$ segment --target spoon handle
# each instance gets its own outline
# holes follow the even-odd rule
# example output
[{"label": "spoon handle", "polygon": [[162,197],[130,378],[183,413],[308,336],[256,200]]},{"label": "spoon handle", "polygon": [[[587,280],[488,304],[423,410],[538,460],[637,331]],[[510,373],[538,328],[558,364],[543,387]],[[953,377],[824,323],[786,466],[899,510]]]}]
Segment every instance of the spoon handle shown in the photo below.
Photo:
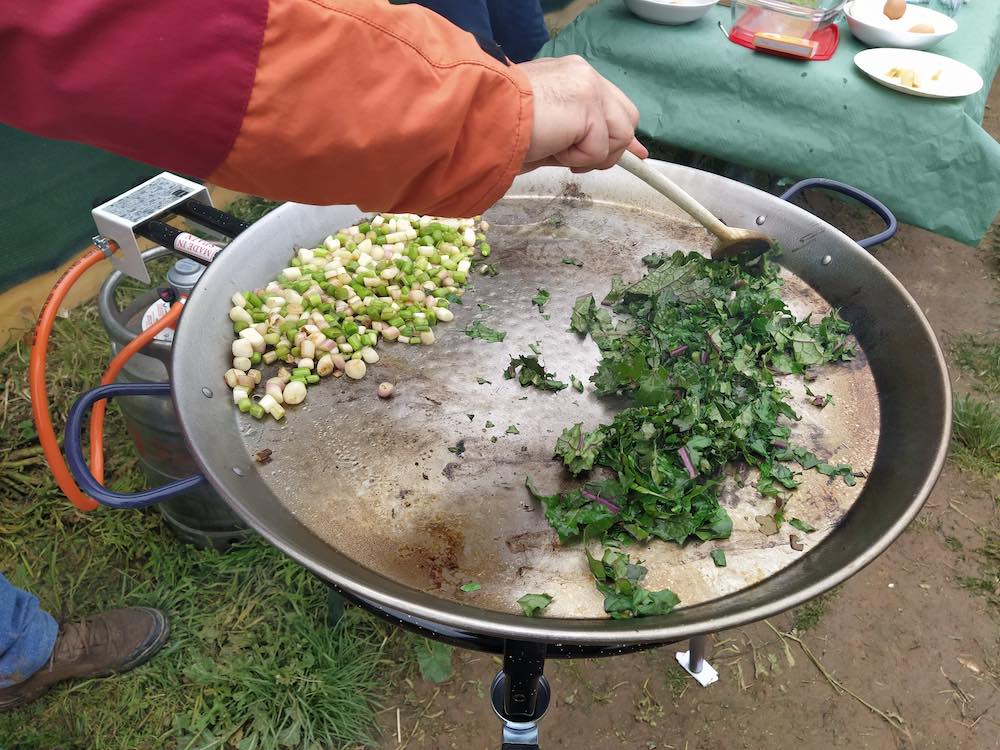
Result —
[{"label": "spoon handle", "polygon": [[617,161],[619,165],[662,194],[691,216],[715,236],[722,240],[730,239],[731,234],[730,228],[720,221],[706,208],[670,179],[630,152],[626,150]]}]

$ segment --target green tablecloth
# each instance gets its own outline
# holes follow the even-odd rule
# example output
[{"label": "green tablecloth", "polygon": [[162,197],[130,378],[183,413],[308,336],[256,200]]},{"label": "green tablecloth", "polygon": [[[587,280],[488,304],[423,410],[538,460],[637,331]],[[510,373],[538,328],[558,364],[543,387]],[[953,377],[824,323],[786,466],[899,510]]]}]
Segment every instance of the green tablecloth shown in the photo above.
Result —
[{"label": "green tablecloth", "polygon": [[141,178],[156,174],[161,170],[78,144],[43,139],[0,125],[0,264],[4,270],[0,277],[0,291],[55,268],[89,243],[96,230],[91,216],[92,200],[124,192]]},{"label": "green tablecloth", "polygon": [[960,29],[932,50],[965,63],[980,72],[987,85],[977,94],[962,99],[934,100],[894,92],[869,79],[853,65],[854,54],[864,48],[841,22],[840,46],[830,61],[803,62],[757,53],[727,41],[717,23],[730,27],[730,8],[719,6],[698,22],[680,27],[657,26],[632,16],[621,0],[605,0],[580,16],[541,51],[542,56],[580,54],[631,97],[641,111],[640,137],[783,176],[833,178],[853,185],[883,200],[902,220],[975,246],[1000,210],[1000,145],[981,128],[987,92],[1000,64],[1000,4],[995,0],[971,0],[956,16]]}]

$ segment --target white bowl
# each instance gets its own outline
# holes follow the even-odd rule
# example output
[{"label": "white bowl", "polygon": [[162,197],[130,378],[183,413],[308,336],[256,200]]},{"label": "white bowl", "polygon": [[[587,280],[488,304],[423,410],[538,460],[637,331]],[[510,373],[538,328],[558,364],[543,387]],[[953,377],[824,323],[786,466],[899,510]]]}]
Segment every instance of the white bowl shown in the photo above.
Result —
[{"label": "white bowl", "polygon": [[655,23],[669,25],[680,25],[689,23],[697,20],[706,14],[712,6],[716,4],[717,0],[625,0],[625,4],[631,12],[643,19]]},{"label": "white bowl", "polygon": [[[844,7],[848,25],[853,35],[861,41],[871,47],[885,47],[915,49],[929,49],[959,28],[955,20],[946,15],[922,6],[908,5],[901,19],[891,20],[883,14],[884,0],[855,0]],[[910,32],[908,29],[917,24],[929,25],[936,29],[934,33]]]}]

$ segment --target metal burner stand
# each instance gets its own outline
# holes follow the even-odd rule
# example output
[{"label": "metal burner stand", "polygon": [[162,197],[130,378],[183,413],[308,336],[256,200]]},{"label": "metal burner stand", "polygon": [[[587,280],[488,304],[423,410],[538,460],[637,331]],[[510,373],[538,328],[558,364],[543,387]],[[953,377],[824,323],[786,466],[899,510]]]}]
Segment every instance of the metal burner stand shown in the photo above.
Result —
[{"label": "metal burner stand", "polygon": [[[426,637],[466,649],[502,655],[503,665],[491,684],[490,698],[493,709],[502,722],[501,750],[539,750],[539,723],[551,703],[551,687],[544,674],[545,659],[590,658],[619,655],[659,647],[667,643],[653,643],[616,647],[584,646],[568,644],[549,644],[488,637],[440,626],[398,611],[385,608],[329,586],[328,619],[331,625],[336,624],[344,612],[345,601],[349,601],[396,625]],[[717,672],[706,659],[707,633],[689,639],[689,651],[676,653],[677,662],[704,688],[718,680]]]}]

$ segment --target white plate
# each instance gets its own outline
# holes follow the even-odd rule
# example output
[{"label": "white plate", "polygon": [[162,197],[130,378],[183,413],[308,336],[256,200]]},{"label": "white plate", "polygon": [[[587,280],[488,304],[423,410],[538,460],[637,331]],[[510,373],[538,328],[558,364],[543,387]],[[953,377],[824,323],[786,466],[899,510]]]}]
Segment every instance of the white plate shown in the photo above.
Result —
[{"label": "white plate", "polygon": [[[923,6],[907,5],[904,14],[900,19],[892,20],[883,14],[884,0],[854,0],[845,7],[845,14],[849,28],[854,36],[870,47],[893,47],[919,49],[926,49],[936,44],[957,30],[958,25],[956,21],[944,14]],[[909,29],[918,24],[930,25],[935,31],[931,33],[910,32]]]},{"label": "white plate", "polygon": [[[889,48],[874,48],[857,53],[854,58],[855,65],[873,79],[890,88],[912,95],[931,98],[946,98],[963,97],[978,92],[983,86],[983,80],[977,72],[968,66],[950,58],[924,51]],[[921,87],[916,89],[901,84],[898,78],[890,78],[886,73],[893,68],[912,68],[917,72]],[[939,80],[932,80],[932,76],[940,70]]]}]

